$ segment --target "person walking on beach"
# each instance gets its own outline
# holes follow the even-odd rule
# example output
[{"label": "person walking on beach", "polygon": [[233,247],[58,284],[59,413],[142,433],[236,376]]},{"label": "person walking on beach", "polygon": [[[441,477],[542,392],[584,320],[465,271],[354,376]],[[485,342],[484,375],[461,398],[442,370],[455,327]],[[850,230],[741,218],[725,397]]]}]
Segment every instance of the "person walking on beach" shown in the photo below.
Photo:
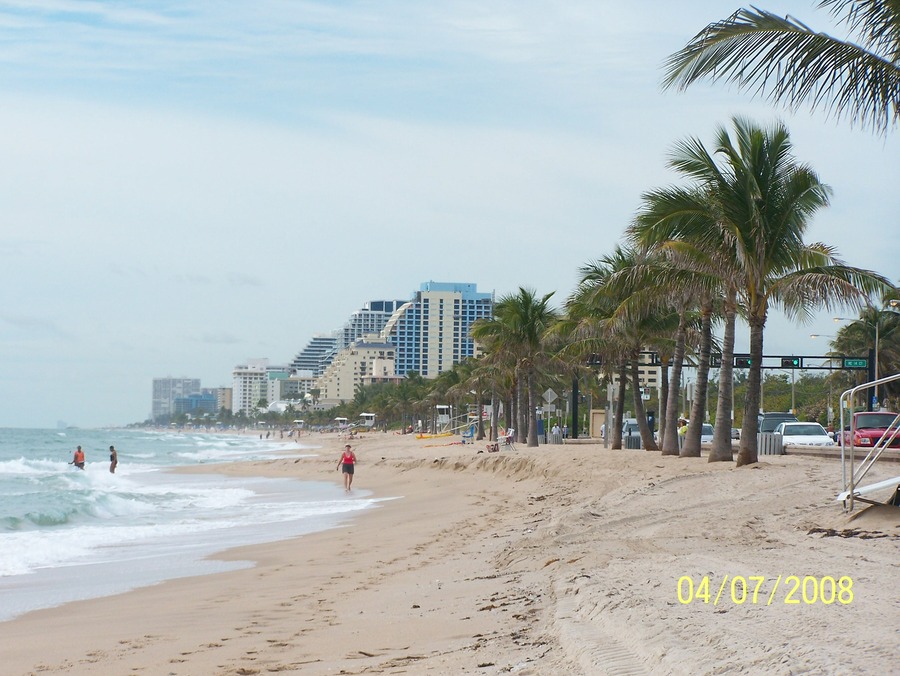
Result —
[{"label": "person walking on beach", "polygon": [[117,465],[117,451],[112,444],[109,448],[110,452],[110,473],[114,473]]},{"label": "person walking on beach", "polygon": [[79,469],[84,470],[85,460],[85,455],[83,451],[81,446],[79,445],[74,453],[73,460],[70,464],[72,464]]},{"label": "person walking on beach", "polygon": [[347,444],[339,461],[336,469],[342,469],[343,474],[345,491],[350,492],[354,473],[354,467],[357,460],[350,444]]}]

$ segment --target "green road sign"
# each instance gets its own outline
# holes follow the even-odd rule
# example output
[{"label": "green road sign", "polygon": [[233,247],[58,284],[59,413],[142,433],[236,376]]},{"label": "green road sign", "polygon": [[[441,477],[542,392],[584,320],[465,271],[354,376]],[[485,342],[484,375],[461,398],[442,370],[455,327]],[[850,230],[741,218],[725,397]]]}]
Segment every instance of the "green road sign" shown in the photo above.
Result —
[{"label": "green road sign", "polygon": [[843,358],[843,369],[868,369],[868,358]]}]

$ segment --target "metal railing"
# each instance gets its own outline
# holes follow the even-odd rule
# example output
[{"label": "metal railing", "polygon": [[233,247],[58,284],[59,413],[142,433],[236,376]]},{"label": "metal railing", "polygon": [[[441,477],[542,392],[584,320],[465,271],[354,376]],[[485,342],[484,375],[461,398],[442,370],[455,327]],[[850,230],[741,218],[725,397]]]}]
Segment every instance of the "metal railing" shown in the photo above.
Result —
[{"label": "metal railing", "polygon": [[[883,453],[897,437],[900,432],[900,415],[896,415],[894,420],[881,437],[870,449],[859,467],[855,469],[855,448],[854,441],[856,429],[856,418],[852,413],[852,403],[858,393],[889,382],[900,380],[900,373],[859,385],[842,393],[839,401],[840,419],[842,482],[843,490],[847,493],[849,502],[848,511],[852,511],[854,507],[855,492],[860,482]],[[849,435],[844,434],[844,423],[845,409],[850,417]],[[849,436],[849,458],[847,456],[847,445],[844,440]],[[849,460],[849,483],[847,477],[847,464]],[[849,406],[844,405],[845,400]]]}]

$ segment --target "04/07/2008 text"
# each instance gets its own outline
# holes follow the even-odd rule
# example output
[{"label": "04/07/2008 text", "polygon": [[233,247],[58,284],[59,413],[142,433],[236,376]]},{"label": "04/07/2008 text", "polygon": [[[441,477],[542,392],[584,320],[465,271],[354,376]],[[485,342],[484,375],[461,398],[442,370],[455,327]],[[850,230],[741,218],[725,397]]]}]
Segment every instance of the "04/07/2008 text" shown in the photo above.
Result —
[{"label": "04/07/2008 text", "polygon": [[680,604],[687,605],[697,602],[717,606],[721,603],[764,605],[779,603],[790,605],[838,604],[845,605],[852,603],[854,597],[852,577],[846,576],[836,577],[830,576],[817,577],[813,576],[781,575],[773,579],[763,575],[743,576],[739,575],[733,576],[725,575],[720,582],[705,575],[696,580],[690,576],[679,577],[677,584],[677,599]]}]

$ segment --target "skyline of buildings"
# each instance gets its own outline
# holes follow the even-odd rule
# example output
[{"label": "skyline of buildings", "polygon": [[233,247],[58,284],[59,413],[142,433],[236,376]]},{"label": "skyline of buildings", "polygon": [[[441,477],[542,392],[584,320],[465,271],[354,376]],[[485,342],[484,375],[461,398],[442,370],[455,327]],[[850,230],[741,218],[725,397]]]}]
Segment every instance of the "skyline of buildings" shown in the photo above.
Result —
[{"label": "skyline of buildings", "polygon": [[[317,408],[330,408],[353,398],[359,385],[402,380],[409,371],[416,371],[425,378],[434,378],[465,359],[476,356],[476,345],[469,332],[476,320],[493,317],[494,293],[478,292],[476,283],[439,282],[429,281],[421,284],[409,300],[370,300],[351,314],[344,326],[333,331],[315,334],[290,363],[275,366],[266,358],[248,359],[232,368],[232,386],[230,390],[230,406],[218,405],[237,413],[254,411],[263,399],[273,406],[287,398],[313,398]],[[180,378],[155,378],[151,419],[202,409],[196,402],[210,402],[201,396],[200,379]],[[221,404],[222,396],[217,394],[217,402]],[[175,399],[183,399],[177,408]]]}]

